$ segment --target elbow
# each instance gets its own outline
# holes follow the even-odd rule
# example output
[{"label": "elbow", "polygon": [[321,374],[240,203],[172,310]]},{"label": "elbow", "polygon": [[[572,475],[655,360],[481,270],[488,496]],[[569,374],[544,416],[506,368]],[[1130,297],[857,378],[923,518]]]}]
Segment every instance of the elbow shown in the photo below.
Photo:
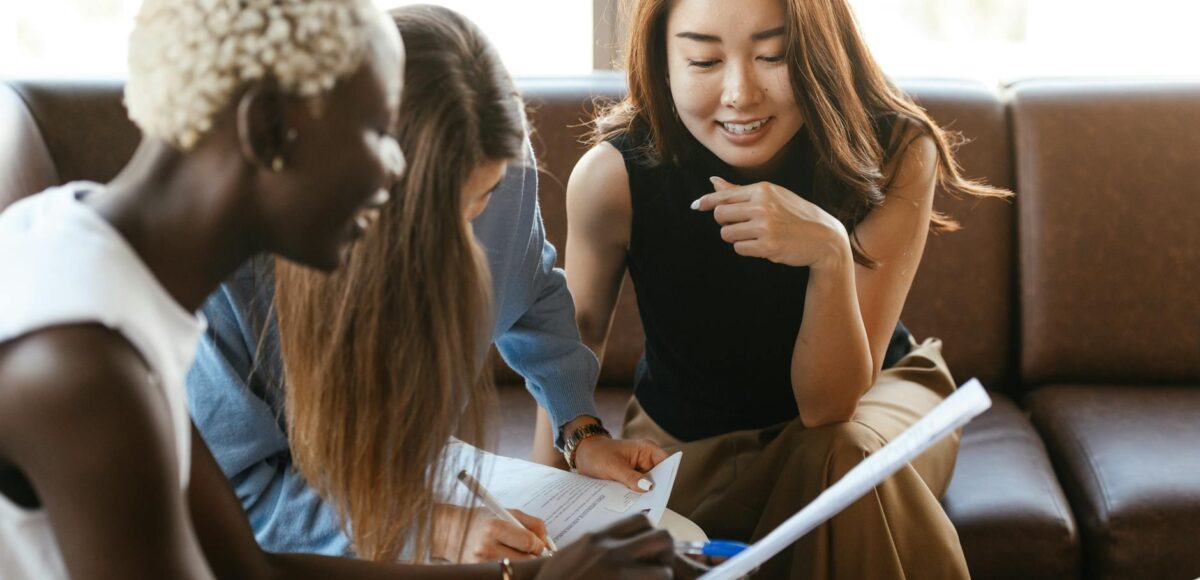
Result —
[{"label": "elbow", "polygon": [[850,421],[853,417],[857,408],[857,398],[846,404],[804,405],[800,408],[799,419],[806,428],[813,428]]},{"label": "elbow", "polygon": [[799,410],[799,419],[806,428],[812,428],[849,421],[854,417],[859,402],[864,394],[874,383],[876,374],[869,368],[864,368],[857,378],[823,384],[803,384],[793,376],[793,386]]}]

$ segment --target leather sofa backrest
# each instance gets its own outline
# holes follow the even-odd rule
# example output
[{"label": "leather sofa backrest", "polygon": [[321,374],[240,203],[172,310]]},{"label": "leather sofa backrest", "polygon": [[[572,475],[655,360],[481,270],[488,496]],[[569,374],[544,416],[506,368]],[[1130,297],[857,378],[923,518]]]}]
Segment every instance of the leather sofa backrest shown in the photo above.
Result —
[{"label": "leather sofa backrest", "polygon": [[[1015,209],[1011,200],[966,198],[958,199],[939,191],[934,206],[957,220],[963,228],[956,232],[929,236],[926,250],[901,318],[918,339],[928,336],[941,337],[949,368],[960,383],[975,376],[990,388],[1009,391],[1013,390],[1016,346]],[[941,127],[961,133],[968,141],[959,148],[956,156],[966,177],[1011,190],[1013,186],[1010,133],[1005,103],[995,90],[978,83],[963,81],[920,81],[901,84]]]},{"label": "leather sofa backrest", "polygon": [[[962,381],[974,375],[996,389],[1009,383],[1015,350],[1014,208],[1010,202],[994,200],[957,200],[942,194],[935,205],[961,221],[963,231],[932,237],[902,318],[918,337],[935,336],[943,338],[950,367]],[[540,191],[542,211],[549,237],[563,255],[566,227],[564,189],[572,168],[586,150],[582,140],[592,100],[597,97],[616,99],[624,94],[624,82],[619,75],[598,75],[575,81],[525,81],[521,84],[537,132],[534,137],[543,170]],[[967,175],[1007,189],[1012,186],[1011,151],[1005,104],[996,92],[977,83],[961,81],[915,81],[902,84],[942,126],[961,132],[972,141],[959,149],[959,160]],[[629,386],[644,343],[632,287],[627,278],[614,320],[600,382]],[[514,376],[505,372],[500,380],[515,380]]]},{"label": "leather sofa backrest", "polygon": [[1021,306],[1021,371],[1023,381],[1035,386],[1045,382],[1142,383],[1196,382],[1200,374],[1200,83],[1030,82],[1014,85],[1012,105],[1019,197]]},{"label": "leather sofa backrest", "polygon": [[22,197],[60,182],[54,163],[38,125],[22,97],[9,84],[0,84],[0,210]]},{"label": "leather sofa backrest", "polygon": [[[27,81],[9,83],[5,89],[14,91],[25,104],[46,147],[58,179],[49,183],[29,184],[36,187],[15,190],[22,196],[38,192],[50,185],[78,180],[106,182],[112,179],[131,157],[140,140],[140,133],[129,119],[122,103],[123,82],[117,81]],[[9,157],[10,150],[0,150],[0,157]],[[13,190],[6,189],[1,195],[9,196]]]},{"label": "leather sofa backrest", "polygon": [[[625,92],[623,77],[613,74],[599,74],[565,81],[558,79],[521,81],[521,89],[530,111],[530,118],[535,130],[533,140],[542,171],[539,186],[539,200],[548,237],[558,250],[559,266],[563,265],[567,226],[565,203],[565,188],[572,170],[587,148],[583,141],[589,129],[583,125],[589,121],[595,104],[622,98]],[[636,366],[643,349],[644,339],[632,284],[626,276],[611,328],[600,379],[601,384],[628,386],[632,384]]]}]

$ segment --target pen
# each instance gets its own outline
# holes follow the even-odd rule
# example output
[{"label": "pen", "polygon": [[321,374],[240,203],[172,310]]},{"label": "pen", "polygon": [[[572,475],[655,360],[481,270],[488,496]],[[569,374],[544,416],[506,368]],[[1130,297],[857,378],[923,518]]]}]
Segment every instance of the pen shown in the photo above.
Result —
[{"label": "pen", "polygon": [[709,541],[684,541],[676,542],[676,551],[682,554],[709,557],[728,558],[735,556],[748,547],[748,545],[742,542],[727,540],[711,540]]},{"label": "pen", "polygon": [[[518,520],[491,495],[486,488],[465,470],[461,470],[458,474],[457,479],[472,492],[493,515],[500,519],[525,529],[524,525]],[[545,538],[547,550],[551,555],[558,550],[548,533]],[[547,555],[544,551],[543,555]]]}]

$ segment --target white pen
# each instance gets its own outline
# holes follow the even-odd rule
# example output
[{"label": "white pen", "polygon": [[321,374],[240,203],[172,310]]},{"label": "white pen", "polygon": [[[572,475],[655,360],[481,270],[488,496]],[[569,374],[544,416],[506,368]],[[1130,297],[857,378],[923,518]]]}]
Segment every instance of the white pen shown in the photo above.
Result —
[{"label": "white pen", "polygon": [[[484,506],[498,518],[522,528],[528,529],[497,501],[486,488],[465,470],[461,470],[456,478],[481,501]],[[558,550],[547,532],[545,540],[547,550],[541,555],[551,555]]]}]

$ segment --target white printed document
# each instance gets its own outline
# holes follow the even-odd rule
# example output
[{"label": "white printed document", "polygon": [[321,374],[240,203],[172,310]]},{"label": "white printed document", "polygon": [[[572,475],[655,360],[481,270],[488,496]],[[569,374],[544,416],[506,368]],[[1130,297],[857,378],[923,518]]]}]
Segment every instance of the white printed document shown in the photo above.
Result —
[{"label": "white printed document", "polygon": [[989,408],[992,402],[980,383],[973,378],[936,407],[910,428],[880,449],[870,455],[806,506],[757,542],[738,555],[726,561],[702,576],[702,580],[729,580],[746,575],[812,530],[863,496],[935,443]]},{"label": "white printed document", "polygon": [[672,490],[682,454],[677,452],[653,468],[646,476],[653,482],[653,489],[644,493],[633,492],[621,483],[598,479],[518,459],[500,456],[485,452],[460,441],[454,441],[448,449],[447,470],[454,485],[447,493],[446,501],[460,505],[472,505],[470,495],[453,477],[461,468],[473,473],[478,460],[479,480],[506,509],[517,509],[544,520],[550,537],[557,546],[566,546],[587,533],[597,530],[635,513],[644,513],[653,525],[659,525]]}]

